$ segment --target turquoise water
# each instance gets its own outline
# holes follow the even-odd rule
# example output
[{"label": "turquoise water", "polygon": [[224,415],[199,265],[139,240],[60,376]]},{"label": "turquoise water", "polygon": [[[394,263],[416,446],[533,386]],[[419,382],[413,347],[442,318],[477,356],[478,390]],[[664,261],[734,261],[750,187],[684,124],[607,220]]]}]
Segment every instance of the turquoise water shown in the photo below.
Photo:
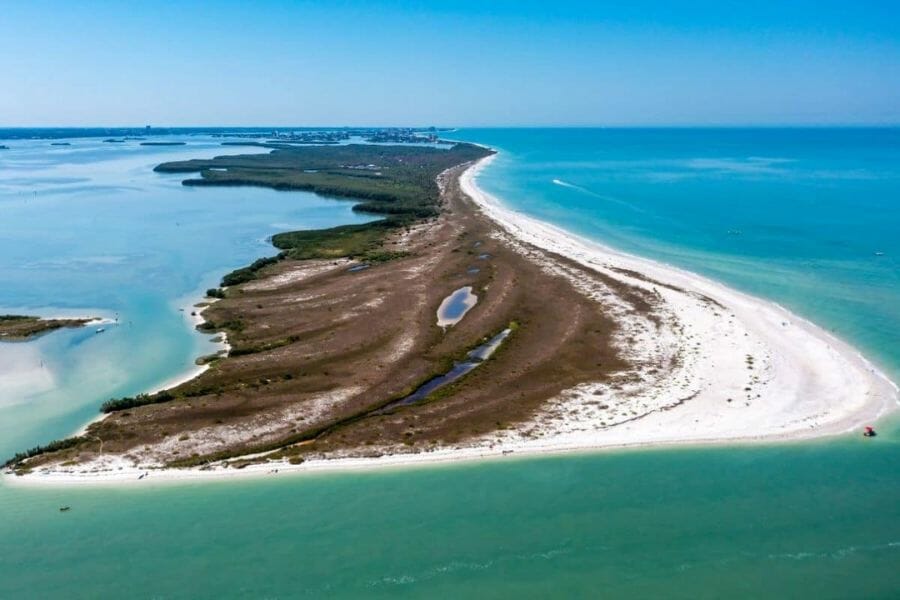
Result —
[{"label": "turquoise water", "polygon": [[[24,489],[0,483],[0,597],[57,597],[480,597],[896,597],[900,581],[900,434],[887,422],[876,441],[853,436],[823,441],[762,446],[644,450],[375,472],[266,477],[254,480],[107,488]],[[852,341],[895,377],[900,370],[900,287],[896,259],[900,254],[900,136],[894,130],[653,130],[464,130],[453,134],[504,150],[479,183],[515,208],[620,248],[685,266],[785,304]],[[189,147],[121,147],[84,140],[63,149],[41,142],[11,142],[0,163],[0,307],[118,316],[119,322],[100,335],[87,331],[57,332],[27,344],[0,344],[0,453],[68,434],[92,417],[105,397],[152,388],[190,369],[193,358],[213,345],[179,313],[229,269],[271,252],[264,239],[278,230],[358,221],[347,204],[304,194],[251,189],[187,189],[149,169],[161,160],[223,153],[211,139],[191,137]]]},{"label": "turquoise water", "polygon": [[[896,455],[870,445],[842,444],[736,450],[675,450],[542,459],[363,474],[324,475],[130,489],[7,491],[1,532],[6,549],[0,557],[0,596],[7,597],[303,597],[650,597],[711,598],[732,597],[889,598],[900,587],[900,504],[897,478],[884,480],[875,474],[897,469]],[[69,514],[56,511],[63,502],[73,507]]]}]

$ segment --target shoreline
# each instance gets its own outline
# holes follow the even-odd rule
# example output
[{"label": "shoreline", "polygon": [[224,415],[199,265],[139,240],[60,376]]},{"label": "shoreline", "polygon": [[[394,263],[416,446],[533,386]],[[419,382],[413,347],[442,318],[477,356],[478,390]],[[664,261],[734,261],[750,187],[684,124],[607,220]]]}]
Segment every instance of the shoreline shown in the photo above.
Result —
[{"label": "shoreline", "polygon": [[[226,331],[220,331],[213,333],[201,332],[198,327],[207,321],[202,314],[207,308],[219,300],[205,295],[202,291],[198,295],[190,294],[172,304],[188,319],[193,333],[203,336],[216,352],[209,352],[198,357],[194,360],[202,358],[207,355],[225,351],[225,356],[231,350]],[[196,378],[210,368],[209,363],[195,364],[186,371],[167,380],[147,393],[153,394],[173,388]],[[216,337],[221,339],[217,342],[211,342]],[[199,304],[205,304],[202,308]]]},{"label": "shoreline", "polygon": [[[191,325],[191,331],[196,334],[211,338],[218,336],[222,340],[213,344],[217,351],[223,351],[227,354],[231,347],[227,339],[227,335],[224,331],[213,334],[205,334],[196,328],[206,321],[202,315],[204,309],[218,300],[217,298],[210,298],[202,294],[198,301],[194,295],[189,295],[171,304],[180,312],[184,313]],[[168,379],[144,393],[155,394],[173,388],[190,381],[198,377],[210,368],[210,364],[195,364],[183,372]],[[87,422],[73,432],[72,436],[79,436],[84,435],[92,424],[103,421],[110,413],[99,413],[96,417]],[[202,301],[208,305],[201,308],[195,306]],[[186,302],[185,306],[178,306]]]},{"label": "shoreline", "polygon": [[30,474],[18,476],[0,472],[0,485],[23,488],[55,488],[107,486],[171,485],[257,479],[278,475],[297,476],[312,474],[370,473],[377,471],[423,469],[449,465],[571,456],[590,456],[609,453],[646,450],[720,448],[754,445],[782,445],[807,442],[814,438],[783,438],[761,437],[741,439],[718,439],[660,442],[643,442],[596,446],[537,446],[519,450],[500,447],[464,447],[385,455],[378,457],[347,457],[308,461],[298,464],[282,462],[256,463],[241,468],[221,467],[176,469],[136,468],[127,463],[97,472],[61,472]]},{"label": "shoreline", "polygon": [[[690,425],[691,419],[719,409],[714,385],[728,383],[737,372],[732,364],[723,369],[705,364],[702,357],[684,368],[705,383],[688,403],[681,400],[674,405],[635,420],[588,432],[578,429],[577,419],[542,439],[524,440],[512,433],[504,441],[477,442],[425,452],[388,454],[378,458],[339,458],[311,460],[298,465],[270,462],[242,468],[138,469],[115,457],[102,471],[60,471],[10,478],[18,484],[121,483],[132,481],[178,481],[245,476],[261,476],[277,472],[320,472],[408,466],[497,458],[509,455],[518,457],[669,445],[697,445],[794,441],[846,433],[897,408],[897,386],[850,345],[774,302],[755,298],[709,279],[672,266],[619,252],[504,207],[502,202],[477,187],[475,177],[494,157],[485,158],[468,167],[460,176],[460,187],[499,230],[521,244],[531,245],[562,256],[594,270],[629,269],[641,277],[616,276],[644,286],[667,285],[679,288],[679,292],[662,292],[679,313],[698,327],[695,334],[706,340],[714,353],[738,351],[721,345],[730,331],[721,331],[724,321],[738,320],[741,332],[759,347],[771,350],[771,381],[781,384],[781,389],[766,390],[767,398],[748,424],[744,413],[737,417],[722,416],[716,424]],[[732,310],[731,320],[709,304],[705,313],[680,297],[689,293],[707,298],[726,311]],[[585,390],[563,399],[564,406],[581,406],[590,395]],[[649,386],[655,396],[685,392]],[[816,404],[797,400],[803,394],[825,399]],[[856,403],[846,408],[843,396],[855,395]],[[713,320],[709,313],[714,312],[721,322]],[[182,381],[191,380],[195,375],[181,377]]]}]

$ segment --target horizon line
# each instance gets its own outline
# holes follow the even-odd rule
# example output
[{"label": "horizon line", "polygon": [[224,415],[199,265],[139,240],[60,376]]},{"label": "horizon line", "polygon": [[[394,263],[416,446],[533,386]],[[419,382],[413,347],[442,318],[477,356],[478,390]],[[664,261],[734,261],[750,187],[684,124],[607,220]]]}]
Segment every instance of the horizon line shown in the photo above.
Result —
[{"label": "horizon line", "polygon": [[288,124],[276,125],[266,124],[256,125],[250,124],[154,125],[150,124],[134,125],[104,125],[100,124],[72,125],[0,125],[0,130],[5,129],[147,129],[220,129],[234,128],[253,129],[376,129],[425,129],[433,127],[437,129],[636,129],[698,129],[703,128],[716,129],[727,128],[731,129],[842,128],[900,128],[900,121],[894,122],[848,123],[777,123],[657,124],[540,124],[517,124],[495,125],[486,124],[444,125],[314,125]]}]

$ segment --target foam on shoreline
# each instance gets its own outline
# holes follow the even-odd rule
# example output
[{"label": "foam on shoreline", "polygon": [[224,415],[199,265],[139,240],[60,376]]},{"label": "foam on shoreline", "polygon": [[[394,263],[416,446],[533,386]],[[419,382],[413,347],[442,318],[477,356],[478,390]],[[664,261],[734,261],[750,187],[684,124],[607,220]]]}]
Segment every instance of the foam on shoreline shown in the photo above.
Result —
[{"label": "foam on shoreline", "polygon": [[[499,228],[498,234],[520,244],[525,254],[530,246],[561,255],[585,267],[658,294],[680,328],[654,335],[652,351],[682,356],[669,374],[625,390],[597,385],[580,386],[552,401],[551,411],[531,424],[462,445],[417,453],[389,454],[375,458],[350,457],[308,461],[297,466],[278,461],[243,468],[157,469],[138,468],[118,456],[74,468],[59,468],[11,478],[16,484],[125,483],[197,480],[287,473],[398,467],[513,455],[518,456],[668,444],[698,444],[795,440],[847,433],[898,408],[898,387],[851,346],[775,303],[753,297],[701,276],[647,259],[624,254],[512,210],[476,186],[475,177],[494,157],[487,157],[460,175],[460,187]],[[595,410],[598,396],[629,409],[650,407],[644,414],[607,425]]]}]

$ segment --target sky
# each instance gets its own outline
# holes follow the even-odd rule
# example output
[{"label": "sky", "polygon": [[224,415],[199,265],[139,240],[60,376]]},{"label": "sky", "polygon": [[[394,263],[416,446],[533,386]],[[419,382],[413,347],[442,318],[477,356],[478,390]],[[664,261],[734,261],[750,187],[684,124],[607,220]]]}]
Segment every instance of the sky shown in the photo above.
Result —
[{"label": "sky", "polygon": [[382,125],[493,126],[887,125],[900,124],[900,2],[797,0],[791,2],[667,1],[586,2],[481,0],[477,2],[279,1],[274,0],[198,2],[0,0],[0,126]]}]

